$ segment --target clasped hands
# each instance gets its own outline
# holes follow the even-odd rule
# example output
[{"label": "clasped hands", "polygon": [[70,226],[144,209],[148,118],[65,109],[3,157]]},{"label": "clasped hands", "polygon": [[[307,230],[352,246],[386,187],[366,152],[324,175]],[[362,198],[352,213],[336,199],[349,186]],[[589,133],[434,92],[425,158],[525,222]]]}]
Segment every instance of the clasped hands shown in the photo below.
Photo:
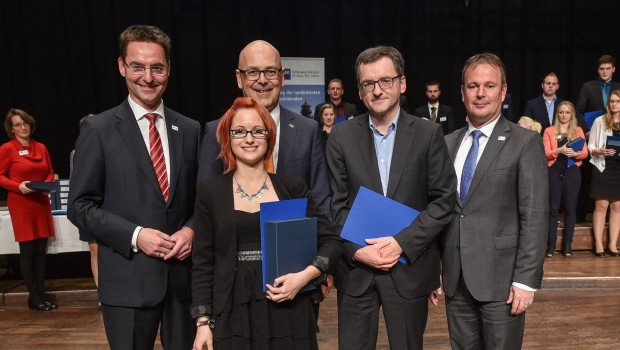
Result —
[{"label": "clasped hands", "polygon": [[170,236],[158,230],[147,228],[142,228],[139,233],[137,239],[137,247],[149,256],[166,260],[176,257],[179,260],[183,260],[191,254],[193,238],[194,233],[192,229],[186,226],[181,229]]},{"label": "clasped hands", "polygon": [[569,158],[575,158],[579,156],[579,153],[574,151],[573,149],[569,147],[568,148],[566,144],[565,145],[561,147],[556,149],[557,153],[566,155]]},{"label": "clasped hands", "polygon": [[389,270],[397,263],[400,256],[403,252],[402,248],[396,240],[392,237],[381,237],[377,238],[367,239],[365,241],[368,245],[357,250],[354,255],[355,260],[373,268],[385,271]]}]

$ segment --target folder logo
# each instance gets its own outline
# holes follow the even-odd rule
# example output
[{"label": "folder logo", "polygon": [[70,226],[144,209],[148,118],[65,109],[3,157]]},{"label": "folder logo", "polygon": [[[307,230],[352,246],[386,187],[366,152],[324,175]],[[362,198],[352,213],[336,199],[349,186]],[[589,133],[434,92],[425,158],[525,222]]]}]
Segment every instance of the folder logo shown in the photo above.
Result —
[{"label": "folder logo", "polygon": [[291,80],[291,69],[289,68],[285,68],[284,73],[285,80]]}]

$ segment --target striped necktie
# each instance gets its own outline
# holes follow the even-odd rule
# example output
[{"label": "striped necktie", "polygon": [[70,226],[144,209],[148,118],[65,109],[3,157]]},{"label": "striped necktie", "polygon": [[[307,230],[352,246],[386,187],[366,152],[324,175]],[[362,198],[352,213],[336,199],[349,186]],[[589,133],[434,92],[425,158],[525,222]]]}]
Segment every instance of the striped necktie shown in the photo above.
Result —
[{"label": "striped necktie", "polygon": [[149,149],[151,161],[165,201],[168,202],[169,190],[169,185],[167,176],[167,172],[163,148],[159,133],[155,125],[158,114],[154,113],[150,113],[143,116],[150,122],[149,129],[149,139],[150,145]]}]

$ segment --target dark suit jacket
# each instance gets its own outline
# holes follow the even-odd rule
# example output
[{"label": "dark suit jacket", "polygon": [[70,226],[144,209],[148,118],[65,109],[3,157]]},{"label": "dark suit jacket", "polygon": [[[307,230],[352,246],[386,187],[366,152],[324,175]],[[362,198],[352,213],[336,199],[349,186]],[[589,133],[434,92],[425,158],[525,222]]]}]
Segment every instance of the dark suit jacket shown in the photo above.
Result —
[{"label": "dark suit jacket", "polygon": [[[439,103],[439,108],[437,112],[437,116],[436,123],[440,124],[442,127],[444,135],[446,135],[456,130],[455,123],[455,119],[452,108],[444,104]],[[431,116],[429,111],[428,104],[423,105],[415,109],[414,115],[431,120]]]},{"label": "dark suit jacket", "polygon": [[[398,263],[389,271],[399,294],[406,299],[428,294],[439,286],[439,254],[437,241],[440,231],[450,222],[456,190],[456,180],[453,166],[450,161],[440,126],[408,114],[401,110],[397,128],[386,196],[421,212],[411,225],[394,236],[410,262],[406,264]],[[327,157],[333,194],[332,209],[335,226],[341,231],[358,191],[361,185],[383,195],[372,132],[369,126],[369,117],[367,113],[333,127],[327,143]],[[345,242],[345,253],[336,266],[335,285],[339,291],[352,296],[359,296],[367,290],[377,270],[360,263],[354,264],[351,259],[360,246],[350,242]]]},{"label": "dark suit jacket", "polygon": [[[193,304],[191,312],[194,317],[202,315],[219,315],[222,311],[232,293],[235,278],[237,246],[236,227],[234,209],[233,179],[232,174],[227,174],[205,180],[198,185],[195,213],[195,232],[193,250],[192,288]],[[318,243],[317,256],[326,257],[329,263],[337,260],[342,253],[343,248],[342,241],[327,218],[321,212],[312,199],[307,187],[299,177],[269,174],[274,188],[280,200],[300,198],[309,198],[306,217],[318,217],[317,233]]]},{"label": "dark suit jacket", "polygon": [[541,134],[544,133],[544,130],[554,124],[556,119],[556,112],[558,107],[560,103],[564,101],[558,97],[554,103],[553,112],[553,123],[550,124],[547,111],[546,103],[542,94],[537,97],[528,101],[525,108],[523,115],[527,116],[540,123],[542,127]]},{"label": "dark suit jacket", "polygon": [[[358,115],[358,113],[357,109],[355,105],[344,101],[342,101],[345,117],[348,119],[352,117],[354,117]],[[326,101],[326,102],[319,104],[315,107],[314,116],[313,114],[314,120],[315,120],[320,124],[318,125],[322,125],[322,119],[320,115],[319,116],[320,110],[325,104],[330,103],[332,103],[330,101]],[[334,104],[334,108],[336,109],[336,115],[337,113],[337,108]],[[336,116],[337,120],[338,116]]]},{"label": "dark suit jacket", "polygon": [[[547,173],[548,169],[541,137],[536,133],[509,122],[501,115],[477,164],[465,204],[456,196],[455,212],[453,220],[442,235],[442,255],[443,289],[447,296],[454,296],[461,272],[471,295],[478,301],[507,301],[512,282],[518,282],[537,289],[541,286],[548,220],[548,188]],[[445,137],[453,162],[466,131],[467,126]]]},{"label": "dark suit jacket", "polygon": [[[580,90],[575,107],[577,114],[578,124],[586,133],[590,130],[587,126],[584,115],[585,112],[589,112],[601,110],[605,112],[606,107],[603,103],[602,93],[599,79],[598,79],[583,83]],[[620,89],[620,83],[615,81],[611,82],[610,92]]]},{"label": "dark suit jacket", "polygon": [[181,300],[190,299],[190,259],[180,262],[176,259],[165,261],[148,256],[141,251],[134,253],[130,246],[134,229],[138,226],[156,229],[171,235],[188,223],[193,215],[200,130],[198,122],[185,117],[168,108],[164,110],[169,144],[170,164],[170,191],[168,204],[164,200],[146,146],[127,100],[119,106],[87,119],[81,123],[81,131],[75,147],[74,166],[69,194],[68,217],[78,228],[92,234],[99,243],[99,296],[102,303],[116,306],[135,307],[155,306],[162,301],[169,282],[175,289],[175,293]]},{"label": "dark suit jacket", "polygon": [[[321,132],[316,122],[286,109],[280,106],[280,135],[278,159],[276,173],[283,175],[296,175],[301,177],[312,191],[314,200],[331,220],[330,208],[331,192],[330,190]],[[223,159],[216,159],[221,149],[216,137],[216,132],[219,120],[206,122],[199,160],[198,182],[208,178],[220,175],[225,171],[225,165]]]}]

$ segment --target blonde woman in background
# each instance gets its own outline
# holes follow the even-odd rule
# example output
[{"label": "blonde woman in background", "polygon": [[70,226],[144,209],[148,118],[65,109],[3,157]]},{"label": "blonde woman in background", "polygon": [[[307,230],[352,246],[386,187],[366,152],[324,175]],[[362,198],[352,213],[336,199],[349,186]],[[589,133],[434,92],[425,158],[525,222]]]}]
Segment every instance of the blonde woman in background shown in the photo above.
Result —
[{"label": "blonde woman in background", "polygon": [[518,121],[518,125],[527,129],[535,131],[540,134],[542,129],[542,125],[539,122],[535,121],[531,118],[526,116],[522,116]]}]

